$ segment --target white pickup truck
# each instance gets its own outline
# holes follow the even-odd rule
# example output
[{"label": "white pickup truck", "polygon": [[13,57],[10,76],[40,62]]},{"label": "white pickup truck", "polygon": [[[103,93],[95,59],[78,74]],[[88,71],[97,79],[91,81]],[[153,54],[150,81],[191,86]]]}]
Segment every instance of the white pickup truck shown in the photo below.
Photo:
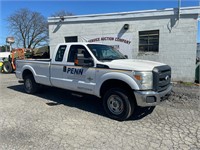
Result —
[{"label": "white pickup truck", "polygon": [[128,59],[118,51],[108,45],[89,43],[63,43],[58,45],[51,60],[17,60],[16,65],[16,78],[23,79],[25,91],[32,94],[36,92],[39,84],[61,88],[77,92],[89,94],[96,96],[103,99],[103,106],[109,117],[118,120],[124,120],[130,117],[133,113],[136,106],[146,107],[150,106],[154,106],[165,100],[172,90],[171,79],[171,68],[167,65],[160,63],[151,61]]}]

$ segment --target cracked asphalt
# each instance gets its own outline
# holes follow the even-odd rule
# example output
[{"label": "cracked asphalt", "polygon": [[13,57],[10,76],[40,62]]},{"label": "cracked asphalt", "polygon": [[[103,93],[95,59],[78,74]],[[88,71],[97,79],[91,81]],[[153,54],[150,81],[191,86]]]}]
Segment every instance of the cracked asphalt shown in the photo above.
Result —
[{"label": "cracked asphalt", "polygon": [[68,149],[115,149],[146,150],[185,149],[196,150],[200,149],[200,91],[199,87],[193,87],[176,84],[173,89],[173,93],[168,100],[159,105],[154,108],[141,108],[136,110],[136,114],[127,121],[121,122],[109,119],[105,114],[100,100],[92,96],[78,97],[74,96],[69,92],[61,89],[53,88],[45,88],[35,95],[29,95],[24,92],[22,84],[18,83],[14,74],[0,74],[0,149],[3,150],[30,150],[34,149],[47,150],[53,150],[57,149],[61,150]]}]

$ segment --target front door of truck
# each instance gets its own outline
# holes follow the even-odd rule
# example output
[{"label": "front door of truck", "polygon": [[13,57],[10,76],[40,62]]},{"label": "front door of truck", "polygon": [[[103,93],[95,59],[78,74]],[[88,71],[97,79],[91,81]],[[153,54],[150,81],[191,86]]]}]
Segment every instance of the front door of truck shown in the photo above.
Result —
[{"label": "front door of truck", "polygon": [[93,67],[75,66],[74,63],[75,57],[80,49],[81,50],[82,50],[87,57],[91,57],[91,56],[85,47],[86,46],[80,45],[71,45],[70,49],[69,49],[67,61],[66,65],[65,70],[63,73],[64,83],[65,81],[64,86],[66,89],[70,89],[76,91],[91,94],[95,93],[94,92],[96,83],[95,80],[95,68]]}]

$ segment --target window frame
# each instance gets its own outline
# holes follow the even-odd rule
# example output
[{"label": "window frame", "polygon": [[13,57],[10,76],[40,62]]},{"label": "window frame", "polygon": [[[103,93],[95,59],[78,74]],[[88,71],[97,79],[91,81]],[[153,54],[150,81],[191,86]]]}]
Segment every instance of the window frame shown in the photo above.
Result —
[{"label": "window frame", "polygon": [[[60,45],[56,53],[55,60],[55,62],[62,62],[67,48],[67,45]],[[57,56],[59,51],[61,47],[65,47],[62,57],[62,61],[61,59],[59,60],[57,60]],[[62,49],[61,48],[61,50],[62,50]]]},{"label": "window frame", "polygon": [[[159,52],[160,32],[159,30],[148,30],[144,31],[139,31],[138,36],[139,34],[139,52],[150,52],[157,53]],[[144,43],[146,41],[147,43],[142,44],[141,42],[143,39]],[[144,47],[144,49],[141,49],[141,47]],[[148,50],[145,49],[147,48]],[[152,49],[154,50],[151,50]]]},{"label": "window frame", "polygon": [[[74,61],[75,60],[71,61],[72,60],[69,61],[70,58],[71,60],[70,56],[72,56],[70,54],[72,47],[78,47],[79,46],[84,47],[84,51],[85,49],[90,56],[92,59],[92,57],[87,48],[85,47],[87,46],[82,45],[78,44],[80,45],[71,45],[69,48],[67,60],[67,63],[73,63]],[[78,48],[76,53],[75,51],[74,56],[77,52],[78,53]],[[82,49],[83,49],[83,48],[82,47]]]},{"label": "window frame", "polygon": [[78,36],[66,36],[65,38],[64,36],[65,43],[76,42],[78,42]]}]

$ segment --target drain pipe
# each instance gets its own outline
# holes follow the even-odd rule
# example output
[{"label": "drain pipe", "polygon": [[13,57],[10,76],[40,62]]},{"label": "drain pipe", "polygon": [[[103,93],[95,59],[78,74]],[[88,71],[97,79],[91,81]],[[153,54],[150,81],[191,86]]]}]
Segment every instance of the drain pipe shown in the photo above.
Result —
[{"label": "drain pipe", "polygon": [[180,15],[181,11],[180,13],[181,9],[180,11],[181,7],[181,0],[178,0],[178,19],[177,17],[178,21],[180,19]]}]

